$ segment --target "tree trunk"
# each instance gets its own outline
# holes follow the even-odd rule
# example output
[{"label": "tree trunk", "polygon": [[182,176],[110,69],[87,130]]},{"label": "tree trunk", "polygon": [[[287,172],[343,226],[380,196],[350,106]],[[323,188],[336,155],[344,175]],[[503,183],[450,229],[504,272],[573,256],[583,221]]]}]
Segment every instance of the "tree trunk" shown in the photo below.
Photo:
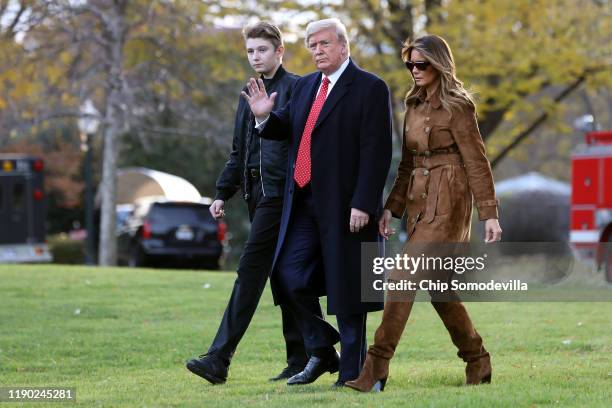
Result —
[{"label": "tree trunk", "polygon": [[99,265],[104,266],[116,265],[117,259],[116,226],[116,200],[117,142],[124,123],[124,116],[121,111],[123,77],[123,51],[125,39],[125,10],[126,2],[116,1],[107,16],[105,30],[110,42],[107,51],[109,66],[107,85],[106,113],[105,118],[106,126],[104,134],[103,165],[101,192],[102,205],[101,210],[101,231],[99,253]]},{"label": "tree trunk", "polygon": [[119,132],[117,107],[119,91],[112,89],[107,102],[106,116],[107,126],[104,133],[103,166],[101,187],[101,232],[99,252],[99,265],[104,266],[116,265],[117,251],[115,231],[116,219],[116,174],[117,152],[117,137]]}]

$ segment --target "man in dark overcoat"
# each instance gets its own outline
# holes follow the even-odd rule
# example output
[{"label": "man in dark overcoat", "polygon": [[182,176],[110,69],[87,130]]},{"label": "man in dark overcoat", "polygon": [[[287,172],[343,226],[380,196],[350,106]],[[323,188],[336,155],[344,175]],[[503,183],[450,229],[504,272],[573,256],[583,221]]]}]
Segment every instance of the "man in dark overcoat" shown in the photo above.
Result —
[{"label": "man in dark overcoat", "polygon": [[[390,164],[392,151],[392,117],[388,87],[382,79],[359,68],[350,58],[349,40],[344,26],[337,18],[311,22],[306,29],[306,42],[317,68],[316,72],[297,80],[289,102],[281,109],[272,112],[276,93],[267,94],[263,82],[251,79],[244,95],[255,116],[260,137],[271,139],[289,139],[289,159],[279,239],[273,264],[272,283],[277,289],[276,303],[287,303],[299,324],[310,359],[304,370],[287,381],[289,385],[311,383],[325,372],[340,372],[336,387],[358,376],[365,356],[366,347],[366,312],[382,310],[382,303],[366,303],[361,301],[360,256],[362,242],[380,242],[381,238],[377,230],[377,220],[382,211],[382,194]],[[339,332],[323,318],[318,296],[327,294],[327,313],[336,315]],[[337,355],[333,345],[340,340],[341,356]]]}]

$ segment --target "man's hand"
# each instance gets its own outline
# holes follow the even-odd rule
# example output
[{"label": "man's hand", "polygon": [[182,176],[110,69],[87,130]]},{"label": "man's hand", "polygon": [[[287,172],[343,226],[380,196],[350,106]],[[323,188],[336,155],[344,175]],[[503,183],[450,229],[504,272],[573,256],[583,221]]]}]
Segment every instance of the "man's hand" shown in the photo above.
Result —
[{"label": "man's hand", "polygon": [[352,207],[351,212],[349,227],[350,225],[350,231],[354,233],[359,232],[363,227],[367,225],[369,220],[369,216],[366,212],[353,208]]},{"label": "man's hand", "polygon": [[224,217],[225,214],[224,209],[224,204],[225,204],[224,200],[217,199],[210,205],[209,210],[212,216],[216,219]]},{"label": "man's hand", "polygon": [[379,230],[380,235],[384,237],[385,240],[389,240],[387,239],[397,231],[390,227],[390,222],[392,218],[392,214],[390,210],[385,209],[383,213],[378,222]]},{"label": "man's hand", "polygon": [[500,241],[501,239],[502,230],[499,224],[498,219],[487,219],[485,223],[485,243],[488,243]]},{"label": "man's hand", "polygon": [[254,115],[258,122],[261,122],[268,117],[273,108],[275,99],[277,95],[277,91],[268,96],[263,81],[260,79],[256,80],[252,77],[247,84],[248,95],[244,90],[241,94],[247,101]]}]

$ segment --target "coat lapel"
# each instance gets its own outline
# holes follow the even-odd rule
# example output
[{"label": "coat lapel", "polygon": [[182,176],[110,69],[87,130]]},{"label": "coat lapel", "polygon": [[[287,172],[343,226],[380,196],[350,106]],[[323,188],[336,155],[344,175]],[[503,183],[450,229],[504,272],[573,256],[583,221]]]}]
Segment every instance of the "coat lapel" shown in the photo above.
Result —
[{"label": "coat lapel", "polygon": [[301,105],[296,108],[296,119],[294,129],[298,135],[297,142],[293,146],[290,158],[294,163],[296,158],[304,128],[312,105],[314,101],[319,84],[321,80],[321,73],[314,75],[309,84],[305,88],[307,90],[304,98],[300,98]]},{"label": "coat lapel", "polygon": [[328,96],[318,117],[317,121],[315,125],[315,129],[326,119],[336,105],[349,90],[349,86],[352,82],[357,69],[351,59],[345,70],[340,77],[338,81],[333,87],[331,92]]},{"label": "coat lapel", "polygon": [[[316,96],[316,92],[321,81],[321,75],[320,73],[317,75],[313,75],[313,77],[310,84],[306,87],[308,90],[305,98],[301,99],[301,102],[304,104],[298,109],[296,109],[296,112],[299,112],[297,117],[296,128],[303,132],[309,113],[313,103]],[[302,134],[300,132],[300,140]]]}]

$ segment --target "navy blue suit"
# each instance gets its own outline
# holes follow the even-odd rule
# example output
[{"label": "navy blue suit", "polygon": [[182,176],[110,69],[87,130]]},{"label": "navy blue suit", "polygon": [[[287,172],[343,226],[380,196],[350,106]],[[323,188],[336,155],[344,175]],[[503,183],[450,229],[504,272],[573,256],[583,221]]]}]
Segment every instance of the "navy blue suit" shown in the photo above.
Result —
[{"label": "navy blue suit", "polygon": [[[382,194],[391,160],[392,148],[392,118],[389,91],[384,81],[372,74],[362,70],[350,61],[325,101],[312,134],[311,151],[311,180],[305,189],[299,189],[293,179],[296,156],[308,114],[323,76],[319,71],[298,79],[289,102],[282,109],[272,112],[260,135],[265,138],[278,139],[289,138],[289,160],[279,238],[273,263],[272,281],[276,303],[289,303],[300,324],[307,349],[313,355],[329,353],[340,337],[341,344],[340,381],[350,380],[358,376],[365,350],[365,317],[367,312],[383,309],[383,302],[367,303],[361,301],[360,258],[362,242],[382,242],[376,222],[382,212]],[[370,222],[358,233],[351,233],[349,227],[351,208],[362,210],[370,215]],[[337,315],[340,336],[323,318],[318,300],[320,294],[328,297],[328,313]]]}]

